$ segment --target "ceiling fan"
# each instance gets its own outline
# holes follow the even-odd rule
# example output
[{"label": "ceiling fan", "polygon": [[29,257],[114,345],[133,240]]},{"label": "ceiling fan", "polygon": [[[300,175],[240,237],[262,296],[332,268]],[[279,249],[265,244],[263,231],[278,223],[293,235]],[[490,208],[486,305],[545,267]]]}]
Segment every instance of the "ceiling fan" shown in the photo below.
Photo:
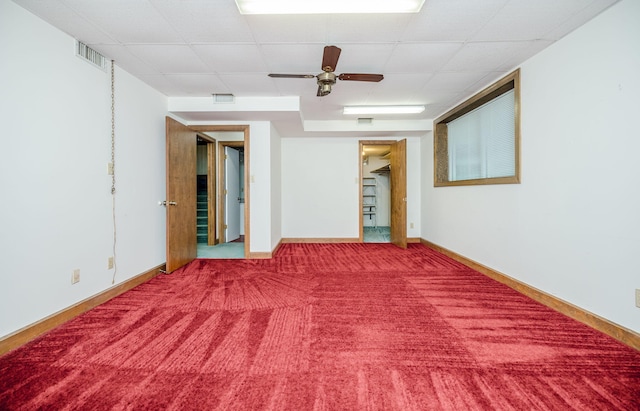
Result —
[{"label": "ceiling fan", "polygon": [[336,83],[336,79],[351,81],[360,81],[379,82],[384,78],[382,74],[343,73],[337,76],[334,72],[342,49],[335,46],[325,46],[322,63],[322,68],[323,72],[317,75],[307,74],[268,74],[273,78],[317,78],[318,89],[317,96],[322,97],[331,93],[332,86]]}]

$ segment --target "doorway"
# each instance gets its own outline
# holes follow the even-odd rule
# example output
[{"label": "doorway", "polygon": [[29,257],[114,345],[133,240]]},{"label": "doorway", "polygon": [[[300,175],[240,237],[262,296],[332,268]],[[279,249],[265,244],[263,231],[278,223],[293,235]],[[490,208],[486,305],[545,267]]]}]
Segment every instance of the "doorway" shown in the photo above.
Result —
[{"label": "doorway", "polygon": [[360,242],[378,242],[391,243],[402,248],[407,248],[406,227],[406,140],[384,140],[359,141],[360,198],[359,237]]},{"label": "doorway", "polygon": [[[209,146],[212,150],[211,154],[212,166],[215,171],[213,180],[214,184],[210,196],[210,205],[214,211],[215,218],[209,224],[210,235],[208,244],[198,244],[198,258],[250,258],[249,239],[249,189],[248,185],[249,167],[249,126],[193,126],[193,128],[203,132],[215,143]],[[238,161],[234,163],[224,156],[231,157],[236,157]],[[236,188],[235,193],[230,187]],[[231,166],[235,173],[230,171]]]},{"label": "doorway", "polygon": [[391,224],[390,211],[390,154],[391,146],[387,144],[374,145],[363,145],[361,150],[362,160],[361,164],[362,172],[362,230],[363,242],[384,243],[390,243],[390,228]]}]

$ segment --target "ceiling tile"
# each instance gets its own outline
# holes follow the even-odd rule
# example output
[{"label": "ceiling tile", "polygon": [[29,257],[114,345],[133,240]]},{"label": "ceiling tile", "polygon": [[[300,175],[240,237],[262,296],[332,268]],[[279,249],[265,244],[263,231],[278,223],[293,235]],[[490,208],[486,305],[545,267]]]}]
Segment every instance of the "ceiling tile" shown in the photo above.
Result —
[{"label": "ceiling tile", "polygon": [[481,71],[465,71],[463,72],[441,72],[437,73],[431,77],[424,87],[423,92],[428,94],[437,91],[456,91],[458,92],[467,89],[483,79],[489,74],[489,72]]},{"label": "ceiling tile", "polygon": [[384,80],[379,83],[371,92],[370,99],[374,100],[380,104],[415,104],[424,103],[424,95],[419,92],[429,80],[432,75],[431,73],[423,73],[419,74],[413,73],[393,73],[385,76]]},{"label": "ceiling tile", "polygon": [[527,0],[510,0],[488,23],[473,36],[472,41],[513,41],[542,39],[550,31],[571,17],[573,13],[585,7],[587,3],[583,0],[537,0],[533,1]]},{"label": "ceiling tile", "polygon": [[478,43],[468,43],[450,60],[442,67],[444,71],[490,71],[501,65],[510,58],[512,54],[517,52],[523,45],[528,47],[529,43],[517,42],[482,42]]},{"label": "ceiling tile", "polygon": [[322,60],[324,44],[281,44],[279,45],[262,45],[261,50],[270,73],[316,74],[322,72]]},{"label": "ceiling tile", "polygon": [[251,96],[271,96],[276,95],[277,90],[274,84],[266,74],[220,74],[219,77],[222,82],[234,95],[246,97]]},{"label": "ceiling tile", "polygon": [[113,59],[118,66],[130,73],[135,75],[142,74],[161,74],[154,65],[143,62],[140,57],[132,53],[126,46],[120,45],[96,45],[90,44],[91,47],[105,56],[109,60]]},{"label": "ceiling tile", "polygon": [[395,72],[399,73],[416,72],[435,72],[441,68],[446,63],[461,49],[462,43],[453,43],[421,43],[401,44],[397,45],[390,59],[385,68],[385,72],[391,73]]},{"label": "ceiling tile", "polygon": [[209,74],[168,74],[163,77],[173,84],[176,89],[180,90],[180,96],[209,96],[214,93],[230,93],[231,91],[217,75]]},{"label": "ceiling tile", "polygon": [[420,41],[465,41],[486,24],[487,20],[494,16],[509,0],[484,0],[480,1],[458,0],[428,0],[423,7],[423,11],[415,16],[408,25],[402,39],[407,42]]},{"label": "ceiling tile", "polygon": [[192,48],[209,68],[212,72],[222,73],[268,71],[260,50],[255,44],[220,44],[218,45],[193,45]]},{"label": "ceiling tile", "polygon": [[192,0],[186,1],[164,0],[150,0],[154,7],[170,22],[173,29],[188,43],[242,42],[250,42],[254,39],[248,24],[237,8],[235,2],[227,0]]},{"label": "ceiling tile", "polygon": [[401,39],[407,25],[412,18],[411,14],[338,14],[331,15],[328,21],[328,35],[326,39],[327,43],[335,44],[339,46],[342,43],[354,42],[365,43],[396,43]]},{"label": "ceiling tile", "polygon": [[103,31],[111,34],[113,38],[122,43],[154,43],[181,42],[182,38],[178,34],[157,10],[146,0],[120,0],[98,1],[76,0],[64,0],[67,5]]},{"label": "ceiling tile", "polygon": [[51,24],[75,38],[87,44],[96,43],[116,43],[115,39],[111,37],[105,32],[100,30],[79,14],[66,5],[57,0],[41,1],[43,0],[15,0],[16,3],[38,16],[47,20]]},{"label": "ceiling tile", "polygon": [[130,52],[140,57],[145,63],[150,64],[157,68],[162,73],[204,73],[210,71],[189,46],[183,45],[128,45],[127,48]]},{"label": "ceiling tile", "polygon": [[276,43],[287,43],[291,44],[302,43],[318,43],[324,45],[327,40],[327,15],[247,15],[245,18],[250,28],[257,43],[261,44]]},{"label": "ceiling tile", "polygon": [[[336,73],[348,72],[349,73],[365,73],[384,74],[383,71],[394,50],[395,46],[391,44],[340,44],[341,52],[340,57],[336,69]],[[321,64],[321,55],[318,60]]]}]

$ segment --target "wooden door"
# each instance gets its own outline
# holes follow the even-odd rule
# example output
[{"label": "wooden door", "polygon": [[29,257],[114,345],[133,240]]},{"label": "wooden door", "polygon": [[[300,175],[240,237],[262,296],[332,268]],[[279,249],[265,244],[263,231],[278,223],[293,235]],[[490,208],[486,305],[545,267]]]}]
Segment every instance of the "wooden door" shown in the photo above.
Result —
[{"label": "wooden door", "polygon": [[391,231],[390,235],[391,243],[402,248],[407,248],[406,197],[406,139],[391,144],[390,172],[391,218]]},{"label": "wooden door", "polygon": [[196,174],[197,156],[197,138],[196,133],[184,125],[168,117],[166,121],[166,242],[166,272],[170,273],[197,258],[196,198],[197,184]]}]

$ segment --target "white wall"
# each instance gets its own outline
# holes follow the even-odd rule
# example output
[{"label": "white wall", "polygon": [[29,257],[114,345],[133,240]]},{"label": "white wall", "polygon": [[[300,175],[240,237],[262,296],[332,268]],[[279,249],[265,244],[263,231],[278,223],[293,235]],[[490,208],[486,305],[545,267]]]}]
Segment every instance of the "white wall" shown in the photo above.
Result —
[{"label": "white wall", "polygon": [[[110,161],[110,75],[74,56],[74,40],[11,2],[1,1],[0,6],[0,91],[0,121],[3,125],[2,141],[3,151],[0,174],[3,202],[0,218],[0,245],[3,267],[0,290],[0,338],[112,286],[113,270],[107,270],[107,258],[112,255],[113,236],[111,183],[106,164]],[[166,98],[124,72],[116,69],[117,264],[116,284],[164,262],[164,211],[156,202],[164,197],[164,118],[166,111]],[[80,282],[72,286],[71,279],[73,269],[80,269]]]},{"label": "white wall", "polygon": [[271,219],[271,154],[271,122],[250,122],[250,216],[250,252],[271,252],[271,232],[272,228]]},{"label": "white wall", "polygon": [[[345,137],[312,138],[303,137],[299,138],[282,138],[282,238],[359,238],[359,192],[360,188],[359,175],[359,138]],[[407,225],[414,223],[414,229],[407,228],[407,237],[420,237],[420,138],[410,136],[407,140]]]},{"label": "white wall", "polygon": [[639,108],[640,74],[640,1],[626,0],[615,5],[596,18],[522,65],[522,185],[433,188],[433,141],[431,135],[424,143],[423,156],[425,167],[422,234],[424,238],[454,251],[628,328],[640,333],[640,309],[634,306],[634,289],[640,288],[640,271],[637,264],[637,256],[640,249],[640,191],[637,179],[640,174],[640,162],[637,157],[640,147],[636,120]]}]

